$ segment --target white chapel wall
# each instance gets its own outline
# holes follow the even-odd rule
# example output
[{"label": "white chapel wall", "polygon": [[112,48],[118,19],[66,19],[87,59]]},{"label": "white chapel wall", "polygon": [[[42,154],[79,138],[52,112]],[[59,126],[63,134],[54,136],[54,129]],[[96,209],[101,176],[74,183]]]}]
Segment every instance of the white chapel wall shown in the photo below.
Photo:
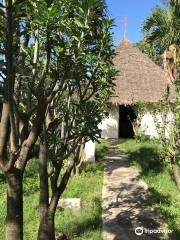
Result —
[{"label": "white chapel wall", "polygon": [[146,113],[145,113],[141,120],[141,125],[140,130],[144,132],[145,134],[146,135],[150,137],[154,137],[157,136],[157,132],[155,123],[152,115],[148,112]]},{"label": "white chapel wall", "polygon": [[115,139],[119,138],[119,106],[112,106],[110,111],[109,113],[109,117],[105,118],[101,123],[100,125],[99,123],[99,128],[102,130],[101,137],[106,139],[111,138],[115,138]]},{"label": "white chapel wall", "polygon": [[[156,126],[156,124],[154,118],[150,112],[146,112],[148,113],[145,113],[141,120],[141,125],[140,130],[142,130],[145,134],[151,138],[153,137],[157,137],[158,136],[158,132]],[[171,126],[171,124],[173,117],[173,115],[170,111],[167,116],[167,117],[166,121],[168,122],[167,127],[165,131],[166,137],[167,135],[168,137]],[[161,127],[162,125],[162,117],[159,113],[158,115],[157,113],[156,120]]]},{"label": "white chapel wall", "polygon": [[[100,129],[102,130],[101,137],[106,139],[111,138],[119,139],[119,106],[112,106],[110,111],[109,113],[109,117],[104,119],[103,120],[99,126]],[[156,128],[156,126],[153,115],[151,113],[151,109],[144,114],[144,115],[141,120],[141,125],[140,130],[142,130],[145,134],[151,138],[153,137],[157,137],[158,136],[158,132]],[[168,136],[170,128],[171,128],[171,123],[173,118],[173,114],[172,113],[168,113],[167,118],[167,120],[169,123],[166,130],[166,136]],[[158,114],[156,118],[160,125],[162,124],[162,119],[161,114]]]}]

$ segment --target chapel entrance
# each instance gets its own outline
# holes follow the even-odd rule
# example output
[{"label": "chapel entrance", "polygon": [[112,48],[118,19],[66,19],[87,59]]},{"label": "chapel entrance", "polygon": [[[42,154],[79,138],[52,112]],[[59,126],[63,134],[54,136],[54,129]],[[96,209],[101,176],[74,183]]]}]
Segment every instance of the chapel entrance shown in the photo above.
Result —
[{"label": "chapel entrance", "polygon": [[128,106],[121,105],[119,108],[119,138],[132,138],[134,137],[134,133],[132,125],[132,122],[135,120],[136,116],[132,107],[128,105]]}]

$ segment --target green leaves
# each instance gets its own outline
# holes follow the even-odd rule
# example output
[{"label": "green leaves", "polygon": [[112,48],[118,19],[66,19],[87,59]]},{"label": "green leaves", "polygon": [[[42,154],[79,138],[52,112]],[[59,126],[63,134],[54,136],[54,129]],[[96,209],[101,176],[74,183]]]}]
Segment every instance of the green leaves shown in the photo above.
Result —
[{"label": "green leaves", "polygon": [[76,19],[74,22],[76,26],[77,24],[77,27],[83,28],[83,26],[84,28],[83,23]]},{"label": "green leaves", "polygon": [[[77,163],[77,153],[80,145],[89,139],[96,140],[100,135],[100,131],[97,126],[102,120],[106,113],[106,109],[108,100],[112,91],[114,72],[112,62],[113,53],[112,46],[112,36],[109,30],[112,23],[107,15],[104,0],[83,0],[79,1],[75,0],[15,0],[10,15],[14,16],[10,20],[12,28],[8,32],[11,38],[9,43],[3,34],[0,35],[0,75],[3,71],[5,61],[9,75],[5,74],[8,84],[2,84],[2,89],[1,93],[5,95],[6,86],[11,87],[8,96],[7,103],[11,99],[10,119],[12,120],[7,135],[17,137],[18,152],[16,150],[19,169],[23,171],[25,166],[31,155],[31,152],[38,137],[43,141],[47,138],[49,155],[47,157],[56,171],[56,185],[63,181],[65,185],[70,174],[70,165],[73,161]],[[0,33],[5,33],[7,24],[1,8],[0,19]],[[5,156],[9,159],[8,153],[12,154],[9,147],[14,146],[6,139],[4,148]],[[61,170],[62,167],[67,167],[69,172]],[[47,134],[41,134],[41,130],[47,130]],[[59,174],[63,175],[64,171],[66,178],[60,178]],[[52,194],[60,188],[56,186]],[[10,51],[9,58],[5,56]]]},{"label": "green leaves", "polygon": [[[95,135],[99,135],[100,131],[98,125],[106,113],[107,103],[112,91],[113,85],[112,80],[115,73],[112,63],[113,53],[113,42],[110,30],[113,20],[107,16],[105,4],[103,0],[84,0],[80,1],[72,0],[53,0],[49,1],[41,0],[36,1],[32,0],[24,1],[18,0],[14,2],[14,6],[18,14],[18,23],[14,31],[14,37],[13,42],[17,60],[14,67],[16,80],[20,82],[20,89],[18,93],[20,94],[19,105],[21,111],[24,112],[29,108],[28,104],[34,106],[42,96],[46,99],[53,93],[55,98],[55,104],[53,107],[58,114],[60,123],[64,122],[66,133],[67,141],[75,141],[76,138],[88,137],[94,139]],[[58,81],[59,91],[53,92]],[[33,122],[35,118],[35,113],[30,121]],[[0,31],[5,31],[2,24]],[[1,69],[4,64],[2,60]]]},{"label": "green leaves", "polygon": [[[179,57],[180,35],[180,0],[169,0],[166,8],[162,8],[158,7],[153,10],[151,16],[146,19],[142,28],[145,34],[145,39],[150,46],[150,47],[155,46],[164,50],[168,50],[168,52],[172,57],[166,60],[169,70],[173,77],[178,79],[171,84],[170,85],[170,92],[173,87],[176,88],[176,101],[172,103],[168,92],[159,102],[156,107],[156,115],[161,113],[162,117],[162,124],[157,123],[157,117],[155,117],[155,121],[157,124],[157,128],[159,135],[158,139],[161,145],[161,153],[162,157],[165,162],[170,162],[176,161],[179,157],[179,152],[178,148],[180,135],[179,130],[180,115],[179,108],[179,93],[178,86],[180,71]],[[173,114],[169,123],[168,117],[170,113]],[[170,67],[173,65],[173,68]]]},{"label": "green leaves", "polygon": [[106,15],[104,1],[95,1],[97,0],[85,1],[72,1],[64,2],[63,14],[59,26],[61,29],[62,46],[55,46],[56,54],[61,56],[60,59],[57,71],[57,75],[59,74],[64,77],[64,91],[59,95],[57,103],[59,102],[57,109],[61,113],[65,130],[68,132],[66,136],[68,141],[72,141],[84,137],[88,137],[92,139],[100,135],[100,130],[98,129],[98,125],[106,114],[107,103],[112,91],[113,86],[112,79],[115,73],[112,63],[112,58],[114,53],[112,49],[113,44],[112,40],[112,36],[109,31],[114,21]]},{"label": "green leaves", "polygon": [[160,46],[168,47],[172,44],[180,44],[180,1],[178,0],[171,0],[168,9],[164,9],[159,7],[153,9],[151,16],[147,17],[143,25],[142,29],[146,36],[148,41],[151,43],[153,42],[154,43],[162,45]]},{"label": "green leaves", "polygon": [[162,46],[154,44],[154,41],[153,43],[149,43],[149,41],[146,36],[141,40],[141,41],[137,43],[137,45],[142,52],[146,54],[157,64],[161,66],[162,66],[163,61],[162,56],[164,52],[165,49]]}]

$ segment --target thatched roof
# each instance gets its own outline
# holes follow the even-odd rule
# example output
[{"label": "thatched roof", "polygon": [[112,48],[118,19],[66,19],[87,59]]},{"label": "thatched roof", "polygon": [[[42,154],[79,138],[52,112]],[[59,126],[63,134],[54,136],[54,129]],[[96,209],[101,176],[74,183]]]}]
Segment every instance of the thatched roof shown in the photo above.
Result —
[{"label": "thatched roof", "polygon": [[153,62],[147,55],[142,53],[137,46],[133,45],[125,38],[116,49],[116,54],[114,59],[114,63],[115,67],[118,72],[115,81],[115,91],[110,101],[114,104],[123,104],[128,105],[137,102],[155,102],[159,100],[165,93],[167,86],[168,80],[164,70]]}]

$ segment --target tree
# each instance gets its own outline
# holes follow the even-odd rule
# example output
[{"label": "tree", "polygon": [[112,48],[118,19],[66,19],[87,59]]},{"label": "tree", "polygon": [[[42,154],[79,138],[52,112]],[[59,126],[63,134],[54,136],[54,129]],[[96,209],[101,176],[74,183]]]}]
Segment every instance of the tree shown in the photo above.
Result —
[{"label": "tree", "polygon": [[[112,37],[109,31],[112,21],[106,15],[104,1],[90,0],[77,1],[55,0],[26,1],[22,0],[4,0],[0,5],[0,75],[1,79],[3,103],[0,126],[0,168],[6,176],[7,192],[6,239],[11,240],[23,239],[23,175],[27,162],[32,158],[32,149],[40,136],[40,175],[41,183],[39,239],[44,239],[42,235],[47,225],[50,232],[50,237],[46,233],[45,238],[54,239],[54,216],[58,200],[64,189],[78,155],[79,144],[90,139],[96,139],[96,134],[99,135],[98,125],[105,113],[106,102],[112,90],[112,79],[114,72],[112,65]],[[46,147],[51,144],[50,150],[54,153],[55,159],[50,159],[52,170],[51,174],[53,195],[49,204],[48,195],[43,196],[43,188],[47,186],[47,164]],[[61,166],[68,157],[72,158],[70,166],[66,168],[60,186],[58,178],[62,172]],[[61,138],[58,131],[53,132],[53,129],[57,130],[61,126]],[[56,149],[60,153],[61,162],[58,158]],[[92,113],[95,117],[91,120]],[[48,209],[48,214],[43,211]],[[48,125],[48,115],[50,120]]]},{"label": "tree", "polygon": [[180,33],[180,1],[178,0],[169,0],[169,4],[168,8],[165,8],[157,7],[153,9],[151,16],[145,19],[142,29],[149,43],[152,44],[158,45],[162,47],[167,48],[171,45],[173,44],[180,45],[180,37],[179,39]]},{"label": "tree", "polygon": [[[61,88],[61,84],[59,76],[54,76],[53,67],[51,63],[53,58],[51,53],[55,50],[53,40],[57,33],[57,25],[55,24],[59,17],[58,12],[55,7],[51,7],[52,1],[30,1],[18,0],[14,1],[10,0],[4,0],[0,5],[0,30],[1,34],[0,41],[0,54],[1,58],[0,67],[0,75],[2,80],[3,92],[3,105],[1,114],[0,131],[0,168],[4,173],[6,177],[7,189],[7,205],[6,228],[6,239],[11,240],[23,239],[23,174],[27,163],[31,156],[33,147],[37,140],[41,132],[47,107],[51,102],[57,91]],[[59,38],[55,46],[59,46]]]},{"label": "tree", "polygon": [[[178,164],[177,164],[179,157],[179,137],[180,139],[179,130],[179,122],[178,124],[180,114],[179,109],[179,88],[180,66],[180,57],[179,53],[180,41],[180,0],[169,0],[167,8],[165,9],[159,7],[154,9],[151,16],[146,19],[144,23],[143,30],[145,34],[145,37],[150,45],[153,46],[154,44],[160,46],[165,49],[163,62],[164,64],[164,69],[166,70],[168,79],[169,81],[167,85],[167,92],[164,99],[160,100],[160,108],[164,115],[164,125],[163,134],[160,134],[160,141],[162,149],[165,154],[164,156],[168,157],[171,163],[175,179],[179,188],[180,184],[180,180]],[[173,112],[172,127],[168,138],[164,135],[167,120],[166,116],[169,112]],[[176,100],[172,105],[171,99],[170,92],[172,88],[176,89]]]},{"label": "tree", "polygon": [[156,45],[153,43],[149,43],[147,38],[145,36],[142,40],[137,43],[137,45],[141,51],[149,56],[153,61],[154,62],[158,65],[163,66],[163,58],[162,54],[163,54],[165,49],[161,46],[160,45]]},{"label": "tree", "polygon": [[[79,155],[83,144],[91,139],[94,141],[100,136],[100,131],[98,125],[106,113],[107,103],[113,87],[112,80],[115,72],[112,63],[113,52],[112,45],[112,37],[109,30],[113,21],[107,17],[105,13],[105,5],[103,1],[91,0],[93,1],[82,1],[78,3],[75,1],[68,2],[68,7],[65,5],[66,14],[70,15],[72,8],[75,12],[69,19],[65,18],[67,28],[62,31],[68,40],[62,50],[72,54],[67,55],[64,60],[60,65],[65,64],[66,68],[64,79],[65,88],[63,92],[57,94],[53,103],[49,110],[43,132],[41,136],[39,164],[40,168],[40,222],[38,238],[55,240],[55,228],[54,219],[58,201],[65,189],[72,172],[79,163]],[[62,67],[56,70],[61,71]],[[48,184],[49,180],[51,184]]]}]

